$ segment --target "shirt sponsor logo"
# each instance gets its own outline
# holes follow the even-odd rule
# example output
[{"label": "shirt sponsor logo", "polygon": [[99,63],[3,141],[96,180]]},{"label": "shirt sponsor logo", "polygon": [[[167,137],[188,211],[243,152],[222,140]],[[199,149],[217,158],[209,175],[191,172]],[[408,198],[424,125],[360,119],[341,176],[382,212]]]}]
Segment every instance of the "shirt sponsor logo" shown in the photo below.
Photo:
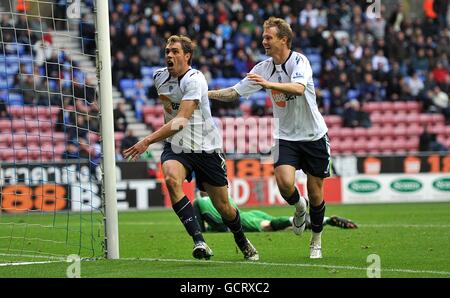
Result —
[{"label": "shirt sponsor logo", "polygon": [[287,94],[276,90],[271,90],[271,92],[272,98],[276,105],[281,108],[285,108],[286,106],[286,102],[289,101],[294,100],[295,96],[291,94]]}]

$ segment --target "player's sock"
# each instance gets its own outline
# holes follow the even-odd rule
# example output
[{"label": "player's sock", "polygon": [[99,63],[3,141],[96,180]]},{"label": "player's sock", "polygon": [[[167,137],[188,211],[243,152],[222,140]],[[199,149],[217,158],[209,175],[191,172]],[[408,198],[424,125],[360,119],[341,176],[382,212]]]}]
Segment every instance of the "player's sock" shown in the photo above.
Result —
[{"label": "player's sock", "polygon": [[273,231],[282,230],[287,228],[291,226],[292,224],[290,218],[277,218],[270,221],[270,225]]},{"label": "player's sock", "polygon": [[325,201],[321,201],[323,202],[318,206],[314,206],[310,205],[310,213],[309,211],[311,222],[311,228],[313,233],[320,233],[323,229],[323,222],[325,211]]},{"label": "player's sock", "polygon": [[236,208],[236,218],[230,221],[222,217],[223,222],[230,230],[233,233],[236,244],[240,247],[243,247],[247,242],[247,240],[244,234],[240,218],[240,216],[239,212]]},{"label": "player's sock", "polygon": [[185,195],[181,200],[173,205],[172,206],[173,209],[186,229],[189,235],[193,238],[194,242],[204,241],[199,224],[195,218],[194,209],[188,198]]},{"label": "player's sock", "polygon": [[284,197],[283,195],[284,200],[290,205],[298,205],[300,199],[300,195],[296,187],[294,187],[294,192],[288,197]]}]

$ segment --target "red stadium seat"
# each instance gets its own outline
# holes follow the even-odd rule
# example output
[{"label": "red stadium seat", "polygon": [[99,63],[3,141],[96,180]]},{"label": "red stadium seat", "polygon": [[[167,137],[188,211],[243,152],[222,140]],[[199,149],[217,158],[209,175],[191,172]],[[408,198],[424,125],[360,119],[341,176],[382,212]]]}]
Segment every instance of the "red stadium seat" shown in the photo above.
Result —
[{"label": "red stadium seat", "polygon": [[374,124],[382,124],[383,122],[383,117],[381,113],[377,111],[378,112],[372,112],[370,115],[371,122]]},{"label": "red stadium seat", "polygon": [[407,106],[407,110],[411,113],[412,112],[420,113],[421,109],[421,104],[419,102],[413,101],[408,101],[406,102]]},{"label": "red stadium seat", "polygon": [[402,101],[396,101],[398,102],[393,102],[392,107],[392,108],[397,114],[402,112],[406,113],[408,111],[408,107],[406,102]]},{"label": "red stadium seat", "polygon": [[400,137],[406,137],[407,135],[407,130],[405,126],[401,125],[401,126],[399,125],[394,128],[393,134],[396,138],[397,140]]},{"label": "red stadium seat", "polygon": [[404,124],[408,122],[407,119],[408,121],[408,114],[406,112],[402,111],[395,113],[395,122],[398,124]]},{"label": "red stadium seat", "polygon": [[362,110],[368,113],[378,112],[378,103],[376,102],[365,102],[362,107]]},{"label": "red stadium seat", "polygon": [[17,120],[13,120],[12,123],[12,128],[15,133],[24,133],[26,130],[26,125],[24,120],[23,119],[19,119]]},{"label": "red stadium seat", "polygon": [[416,123],[410,125],[406,128],[406,132],[408,136],[418,136],[423,132],[424,128],[418,124]]},{"label": "red stadium seat", "polygon": [[10,133],[12,130],[12,122],[11,120],[1,119],[0,120],[0,132],[6,133]]},{"label": "red stadium seat", "polygon": [[352,128],[344,127],[340,129],[340,137],[343,138],[352,138],[353,136],[353,130]]},{"label": "red stadium seat", "polygon": [[163,116],[164,114],[164,109],[162,104],[158,104],[160,105],[156,105],[154,109],[154,115],[157,116]]},{"label": "red stadium seat", "polygon": [[446,125],[445,128],[445,135],[448,137],[450,137],[450,125]]},{"label": "red stadium seat", "polygon": [[9,148],[11,146],[12,142],[12,138],[13,138],[12,134],[8,133],[0,133],[0,148]]},{"label": "red stadium seat", "polygon": [[390,124],[395,124],[396,122],[396,118],[395,114],[391,111],[387,111],[383,114],[382,119],[383,125]]},{"label": "red stadium seat", "polygon": [[326,123],[328,127],[341,127],[342,125],[342,117],[337,115],[329,115],[324,117]]},{"label": "red stadium seat", "polygon": [[153,105],[144,105],[142,108],[142,112],[144,116],[145,118],[145,116],[149,116],[154,114],[154,111],[155,109]]},{"label": "red stadium seat", "polygon": [[332,139],[340,137],[340,132],[341,128],[335,127],[331,128],[328,129],[328,134],[331,140]]},{"label": "red stadium seat", "polygon": [[431,114],[431,117],[430,117],[433,124],[433,125],[440,124],[445,125],[445,118],[443,114],[437,113],[435,114]]},{"label": "red stadium seat", "polygon": [[419,119],[420,114],[413,112],[415,113],[411,113],[407,114],[406,118],[406,122],[411,125],[412,124],[420,124],[420,117]]},{"label": "red stadium seat", "polygon": [[366,128],[361,127],[357,127],[353,129],[353,136],[356,138],[362,138],[360,137],[364,138],[368,136],[368,129]]}]

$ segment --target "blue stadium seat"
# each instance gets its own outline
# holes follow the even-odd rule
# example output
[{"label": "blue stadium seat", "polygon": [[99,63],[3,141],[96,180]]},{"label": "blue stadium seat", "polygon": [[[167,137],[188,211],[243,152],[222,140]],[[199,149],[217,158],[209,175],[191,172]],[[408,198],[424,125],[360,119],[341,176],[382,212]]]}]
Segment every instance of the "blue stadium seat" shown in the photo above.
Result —
[{"label": "blue stadium seat", "polygon": [[141,73],[144,78],[148,77],[152,77],[153,75],[153,68],[151,67],[146,66],[142,66],[141,69]]},{"label": "blue stadium seat", "polygon": [[134,88],[135,86],[135,80],[131,79],[121,79],[120,82],[120,88],[125,91],[127,89]]},{"label": "blue stadium seat", "polygon": [[229,87],[233,86],[238,83],[241,79],[239,78],[229,78],[227,81],[227,86],[225,87]]},{"label": "blue stadium seat", "polygon": [[347,98],[350,99],[356,99],[358,98],[360,94],[358,90],[353,89],[349,89],[347,93]]},{"label": "blue stadium seat", "polygon": [[6,97],[4,100],[7,105],[12,106],[23,106],[24,102],[24,99],[22,95],[17,93],[7,93]]}]

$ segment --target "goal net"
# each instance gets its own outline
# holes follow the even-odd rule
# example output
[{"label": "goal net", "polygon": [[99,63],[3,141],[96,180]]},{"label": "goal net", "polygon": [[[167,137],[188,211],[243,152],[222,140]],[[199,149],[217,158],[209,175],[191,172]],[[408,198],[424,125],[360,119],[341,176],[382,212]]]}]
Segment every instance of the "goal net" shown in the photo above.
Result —
[{"label": "goal net", "polygon": [[101,136],[101,105],[97,90],[95,22],[94,10],[86,4],[93,1],[29,0],[25,1],[1,0],[0,5],[0,204],[0,263],[31,261],[40,261],[44,259],[64,259],[73,253],[83,258],[96,258],[105,256],[105,238]]}]

